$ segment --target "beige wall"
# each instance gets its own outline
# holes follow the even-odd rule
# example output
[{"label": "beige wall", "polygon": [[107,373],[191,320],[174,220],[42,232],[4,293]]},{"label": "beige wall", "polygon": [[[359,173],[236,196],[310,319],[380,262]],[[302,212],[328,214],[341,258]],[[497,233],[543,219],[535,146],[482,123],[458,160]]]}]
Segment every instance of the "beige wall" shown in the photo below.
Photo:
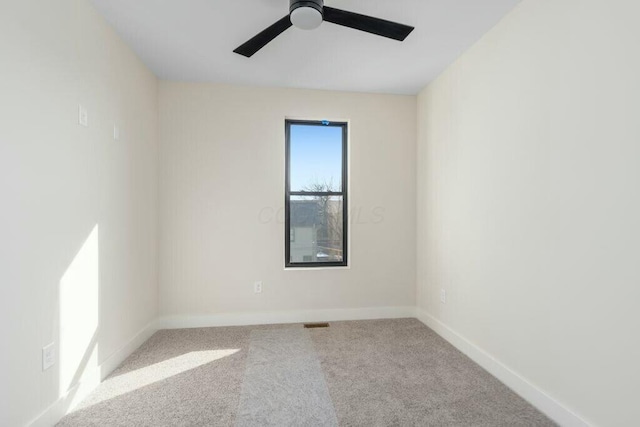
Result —
[{"label": "beige wall", "polygon": [[[225,313],[261,313],[273,311],[415,306],[415,181],[416,97],[226,86],[210,84],[188,84],[160,82],[161,161],[160,174],[161,201],[160,310],[163,315],[207,315]],[[284,122],[286,117],[314,119],[350,120],[350,269],[284,271],[284,228],[282,212],[284,204]],[[263,294],[253,294],[253,281],[264,281]]]},{"label": "beige wall", "polygon": [[[640,378],[640,310],[640,190],[640,56],[638,52],[640,4],[636,1],[564,0],[526,0],[418,96],[418,301],[419,307],[591,423],[604,426],[627,426],[640,424],[640,408],[637,401]],[[440,288],[447,291],[447,304],[440,303]]]},{"label": "beige wall", "polygon": [[[0,354],[0,426],[22,426],[36,418],[85,375],[120,349],[157,315],[157,210],[157,79],[147,70],[85,0],[38,1],[2,1],[0,16],[0,97],[0,328],[2,347]],[[41,368],[41,347],[55,341],[59,363],[44,373]],[[89,127],[78,126],[78,106],[81,102],[89,111]],[[115,142],[112,137],[114,123],[121,125],[121,139]]]}]

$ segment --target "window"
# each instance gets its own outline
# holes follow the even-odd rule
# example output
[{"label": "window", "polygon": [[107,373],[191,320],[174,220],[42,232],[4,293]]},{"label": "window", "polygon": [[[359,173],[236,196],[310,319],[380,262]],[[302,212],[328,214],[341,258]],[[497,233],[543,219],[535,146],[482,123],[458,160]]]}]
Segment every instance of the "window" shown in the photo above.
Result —
[{"label": "window", "polygon": [[285,228],[285,267],[310,267],[347,266],[347,124],[322,121],[309,121],[287,120],[285,124],[286,132]]}]

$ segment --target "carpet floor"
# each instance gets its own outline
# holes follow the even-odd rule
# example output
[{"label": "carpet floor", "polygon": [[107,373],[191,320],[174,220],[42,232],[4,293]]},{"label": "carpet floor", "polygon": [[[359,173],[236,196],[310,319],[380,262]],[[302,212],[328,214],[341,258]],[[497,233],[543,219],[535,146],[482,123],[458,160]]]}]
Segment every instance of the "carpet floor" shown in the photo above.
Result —
[{"label": "carpet floor", "polygon": [[60,422],[59,426],[414,426],[554,426],[549,419],[416,319],[395,319],[367,321],[332,322],[329,328],[303,330],[302,325],[280,325],[169,330],[158,331],[104,381],[97,389]]}]

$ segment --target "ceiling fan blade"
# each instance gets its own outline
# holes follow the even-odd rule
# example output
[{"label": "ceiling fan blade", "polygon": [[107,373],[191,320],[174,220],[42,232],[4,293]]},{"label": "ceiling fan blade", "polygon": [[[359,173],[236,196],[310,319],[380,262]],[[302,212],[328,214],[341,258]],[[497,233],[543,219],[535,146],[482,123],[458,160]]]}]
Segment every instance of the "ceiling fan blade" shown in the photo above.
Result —
[{"label": "ceiling fan blade", "polygon": [[324,21],[374,34],[385,37],[397,40],[402,42],[414,29],[414,27],[364,15],[324,6]]},{"label": "ceiling fan blade", "polygon": [[234,52],[249,58],[290,27],[292,26],[289,16],[289,14],[255,36],[251,39],[234,50]]}]

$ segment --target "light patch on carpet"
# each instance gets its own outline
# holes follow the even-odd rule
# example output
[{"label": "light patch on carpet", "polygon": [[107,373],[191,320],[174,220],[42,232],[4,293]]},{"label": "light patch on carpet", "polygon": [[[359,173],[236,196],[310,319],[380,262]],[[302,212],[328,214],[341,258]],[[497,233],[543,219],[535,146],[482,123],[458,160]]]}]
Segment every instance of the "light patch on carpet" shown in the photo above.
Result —
[{"label": "light patch on carpet", "polygon": [[251,332],[249,351],[236,422],[237,427],[262,426],[337,426],[338,422],[325,380],[323,371],[307,330],[287,328],[276,330],[255,330]]},{"label": "light patch on carpet", "polygon": [[125,394],[162,380],[166,379],[198,367],[237,353],[240,349],[223,349],[221,350],[197,351],[188,353],[160,362],[129,372],[109,378],[101,385],[100,391],[94,398],[90,399],[90,406]]}]

